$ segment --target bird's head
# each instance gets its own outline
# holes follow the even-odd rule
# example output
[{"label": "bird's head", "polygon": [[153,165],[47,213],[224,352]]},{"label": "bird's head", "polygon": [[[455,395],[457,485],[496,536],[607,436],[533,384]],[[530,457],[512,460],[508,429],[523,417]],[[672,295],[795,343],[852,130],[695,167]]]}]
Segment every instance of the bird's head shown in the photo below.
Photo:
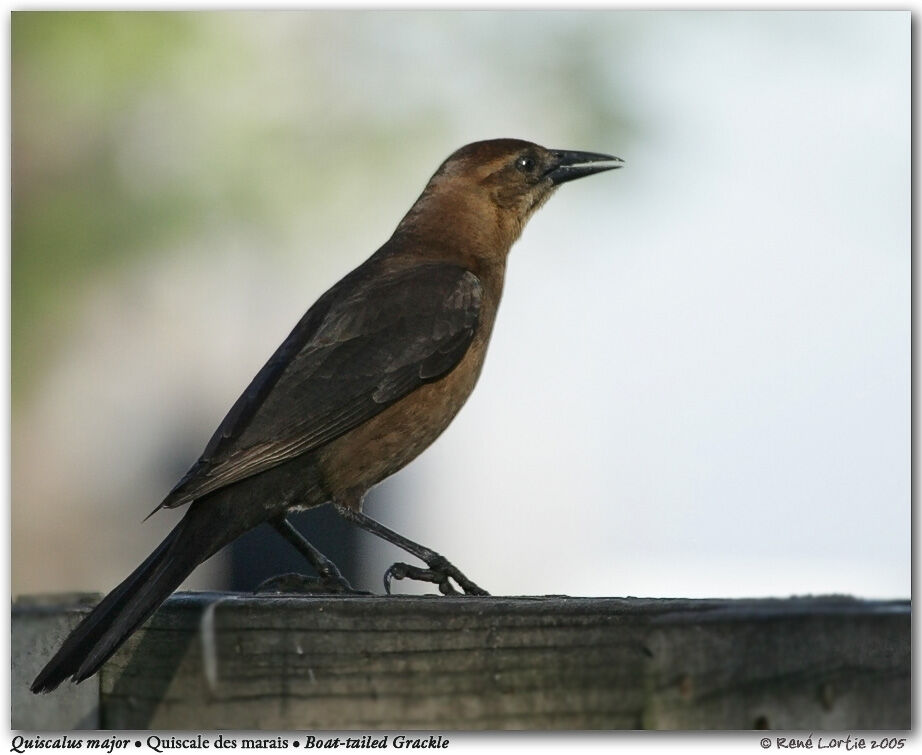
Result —
[{"label": "bird's head", "polygon": [[457,223],[468,221],[478,224],[494,223],[510,245],[520,234],[527,220],[550,196],[560,184],[589,175],[622,167],[622,159],[605,154],[547,148],[526,141],[513,139],[495,139],[471,143],[459,149],[447,158],[433,176],[414,208],[405,220],[421,221],[424,215],[437,206],[442,217],[450,216]]}]

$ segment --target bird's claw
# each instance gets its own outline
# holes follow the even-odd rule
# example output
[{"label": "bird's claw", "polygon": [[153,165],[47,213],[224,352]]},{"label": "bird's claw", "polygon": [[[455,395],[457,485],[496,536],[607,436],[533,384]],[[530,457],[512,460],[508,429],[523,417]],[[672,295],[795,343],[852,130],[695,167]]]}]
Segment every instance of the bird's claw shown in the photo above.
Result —
[{"label": "bird's claw", "polygon": [[384,575],[384,584],[387,594],[391,595],[391,579],[410,579],[432,583],[438,585],[440,592],[446,595],[455,595],[460,594],[454,588],[449,580],[448,575],[404,563],[398,562],[387,569]]},{"label": "bird's claw", "polygon": [[[410,579],[427,582],[437,585],[442,595],[476,595],[485,596],[489,594],[466,577],[455,567],[440,555],[428,562],[429,569],[414,566],[401,562],[394,563],[387,569],[384,575],[384,584],[387,594],[391,595],[391,579]],[[459,593],[452,584],[451,579],[462,588],[463,593]]]}]

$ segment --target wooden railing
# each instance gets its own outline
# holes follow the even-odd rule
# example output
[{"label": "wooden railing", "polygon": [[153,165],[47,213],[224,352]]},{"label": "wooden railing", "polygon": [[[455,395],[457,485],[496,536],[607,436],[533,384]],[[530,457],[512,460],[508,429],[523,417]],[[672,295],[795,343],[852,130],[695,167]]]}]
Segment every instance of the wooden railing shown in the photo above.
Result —
[{"label": "wooden railing", "polygon": [[491,598],[266,596],[231,593],[176,594],[108,663],[97,678],[38,697],[28,691],[29,682],[92,603],[92,596],[18,600],[12,612],[12,724],[14,729],[63,730],[75,728],[333,730],[352,729],[800,729],[805,731],[910,728],[910,602],[878,602],[839,597],[744,600],[637,599],[546,597]]}]

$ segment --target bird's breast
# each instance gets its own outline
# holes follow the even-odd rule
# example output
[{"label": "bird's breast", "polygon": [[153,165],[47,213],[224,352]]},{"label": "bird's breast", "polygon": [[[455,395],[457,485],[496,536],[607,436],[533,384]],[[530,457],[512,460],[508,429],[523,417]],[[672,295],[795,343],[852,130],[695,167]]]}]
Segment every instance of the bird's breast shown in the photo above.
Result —
[{"label": "bird's breast", "polygon": [[473,340],[461,360],[450,372],[439,379],[421,386],[371,419],[328,444],[317,452],[318,465],[322,473],[326,489],[333,500],[348,505],[359,505],[362,496],[369,488],[398,471],[425,450],[449,425],[473,391],[481,372],[494,322],[502,285],[501,277],[498,282],[485,281],[484,304]]}]

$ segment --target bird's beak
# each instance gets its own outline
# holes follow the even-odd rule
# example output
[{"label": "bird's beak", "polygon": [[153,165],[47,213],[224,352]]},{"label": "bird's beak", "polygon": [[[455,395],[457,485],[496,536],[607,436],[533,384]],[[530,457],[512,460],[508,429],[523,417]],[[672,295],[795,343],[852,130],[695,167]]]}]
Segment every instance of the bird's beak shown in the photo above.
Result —
[{"label": "bird's beak", "polygon": [[622,167],[623,159],[605,154],[575,151],[553,150],[551,165],[544,175],[556,185],[579,178],[597,173]]}]

